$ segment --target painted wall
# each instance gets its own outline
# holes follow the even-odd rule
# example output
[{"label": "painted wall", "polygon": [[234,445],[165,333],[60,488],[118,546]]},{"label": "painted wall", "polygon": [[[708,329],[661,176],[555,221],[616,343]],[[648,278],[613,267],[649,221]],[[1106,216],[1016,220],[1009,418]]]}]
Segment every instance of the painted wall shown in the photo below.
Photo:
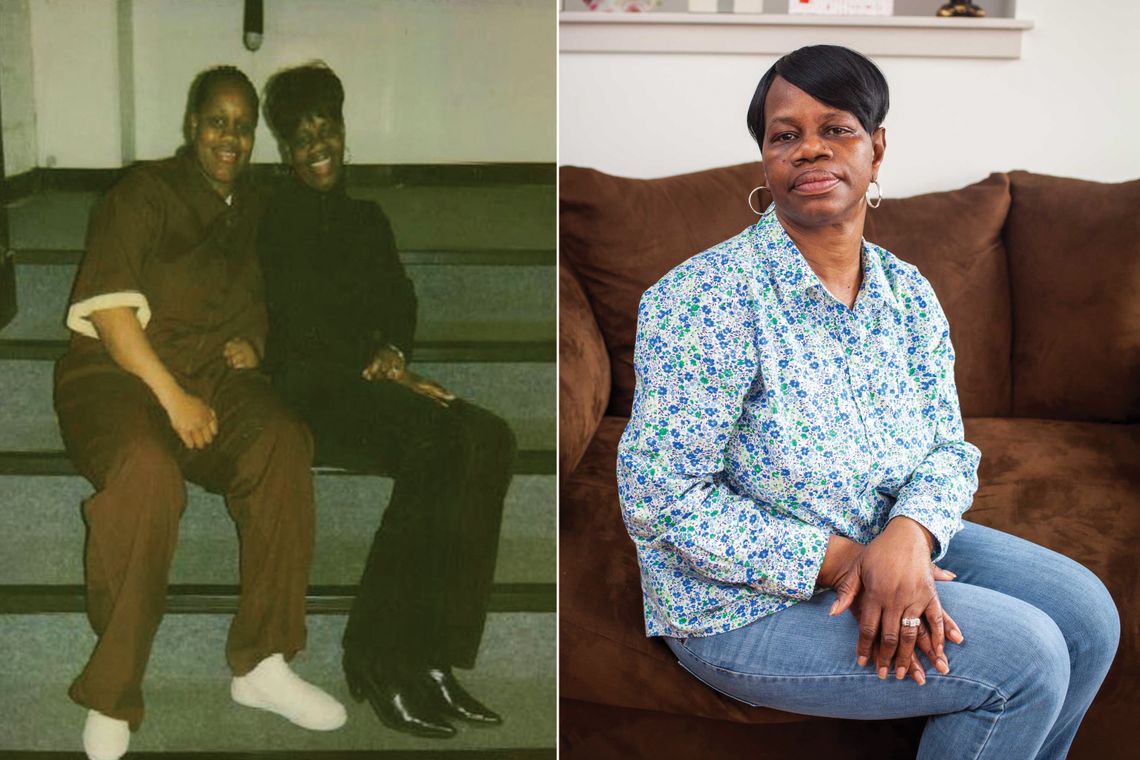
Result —
[{"label": "painted wall", "polygon": [[[240,66],[259,87],[279,67],[322,57],[343,78],[347,94],[345,113],[352,160],[362,163],[547,162],[555,161],[555,4],[550,0],[280,0],[265,3],[265,41],[258,53],[247,52],[241,44],[242,0],[30,0],[39,166],[99,167],[170,154],[181,140],[181,122],[188,84],[199,70],[222,62]],[[276,161],[277,152],[263,124],[259,129],[254,161]]]},{"label": "painted wall", "polygon": [[[891,110],[887,118],[888,151],[880,177],[885,193],[896,197],[958,187],[997,171],[1018,169],[1104,181],[1118,181],[1140,177],[1140,144],[1134,126],[1140,122],[1140,89],[1135,82],[1140,62],[1134,31],[1140,28],[1140,4],[1103,0],[1019,0],[1016,16],[1035,21],[1035,28],[1024,34],[1022,56],[1019,60],[884,58],[877,61],[891,85]],[[745,110],[757,82],[775,56],[562,54],[560,58],[560,163],[588,166],[624,176],[654,177],[757,159],[758,150],[745,129]]]},{"label": "painted wall", "polygon": [[0,6],[0,95],[5,175],[12,176],[29,170],[36,165],[36,131],[31,26],[31,18],[28,0],[4,0]]}]

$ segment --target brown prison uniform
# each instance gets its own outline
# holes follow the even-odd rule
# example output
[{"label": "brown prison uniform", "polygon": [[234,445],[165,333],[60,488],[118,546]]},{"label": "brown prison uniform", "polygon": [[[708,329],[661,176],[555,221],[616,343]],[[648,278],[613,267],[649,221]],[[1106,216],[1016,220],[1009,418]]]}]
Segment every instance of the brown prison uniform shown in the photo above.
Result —
[{"label": "brown prison uniform", "polygon": [[[183,155],[133,168],[105,197],[92,216],[84,258],[73,289],[67,325],[74,331],[69,349],[56,366],[55,405],[68,455],[98,491],[82,505],[88,528],[86,551],[87,612],[98,639],[90,660],[69,691],[76,702],[138,727],[144,714],[141,684],[154,636],[164,612],[169,569],[186,500],[184,477],[222,495],[239,530],[241,598],[226,644],[227,660],[235,675],[243,675],[273,652],[291,658],[305,643],[304,601],[314,533],[311,438],[305,426],[277,399],[263,373],[229,369],[222,348],[228,339],[243,336],[259,347],[264,346],[266,319],[254,242],[261,202],[248,186],[238,185],[228,205],[210,186],[190,156]],[[185,448],[151,390],[113,361],[88,320],[92,311],[122,305],[133,307],[153,348],[184,389],[216,410],[220,432],[208,447],[196,451]]]}]

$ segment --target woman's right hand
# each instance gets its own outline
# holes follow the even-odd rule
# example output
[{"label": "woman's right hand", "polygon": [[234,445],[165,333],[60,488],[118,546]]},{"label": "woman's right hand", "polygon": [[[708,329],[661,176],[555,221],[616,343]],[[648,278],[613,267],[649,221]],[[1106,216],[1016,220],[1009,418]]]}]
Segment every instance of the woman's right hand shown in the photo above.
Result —
[{"label": "woman's right hand", "polygon": [[362,372],[362,377],[368,381],[387,380],[402,381],[406,371],[406,363],[403,353],[393,346],[388,345],[380,348]]},{"label": "woman's right hand", "polygon": [[163,403],[173,428],[186,447],[192,449],[202,449],[209,445],[217,434],[218,430],[217,416],[213,409],[197,397],[184,391],[180,390]]}]

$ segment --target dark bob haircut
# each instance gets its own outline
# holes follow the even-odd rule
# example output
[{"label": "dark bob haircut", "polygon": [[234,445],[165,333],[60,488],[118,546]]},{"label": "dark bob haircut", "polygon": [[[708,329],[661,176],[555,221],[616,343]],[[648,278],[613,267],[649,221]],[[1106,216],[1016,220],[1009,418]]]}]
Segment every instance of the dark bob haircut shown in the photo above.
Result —
[{"label": "dark bob haircut", "polygon": [[214,91],[219,86],[227,84],[235,85],[242,89],[252,106],[254,126],[257,122],[260,103],[257,91],[246,75],[239,69],[230,65],[223,65],[204,70],[195,77],[189,89],[183,123],[183,134],[185,142],[189,144],[194,140],[190,124],[191,116],[202,112]]},{"label": "dark bob haircut", "polygon": [[776,77],[780,77],[823,103],[853,114],[869,134],[880,126],[885,118],[889,107],[889,93],[886,81],[878,67],[863,55],[844,47],[829,45],[819,45],[800,48],[780,58],[761,78],[748,109],[747,122],[749,131],[762,150],[765,127],[765,100]]},{"label": "dark bob haircut", "polygon": [[309,63],[279,71],[270,78],[265,87],[265,117],[272,132],[279,142],[287,142],[292,139],[301,122],[307,118],[322,117],[343,124],[344,87],[336,74],[323,61],[313,61]]}]

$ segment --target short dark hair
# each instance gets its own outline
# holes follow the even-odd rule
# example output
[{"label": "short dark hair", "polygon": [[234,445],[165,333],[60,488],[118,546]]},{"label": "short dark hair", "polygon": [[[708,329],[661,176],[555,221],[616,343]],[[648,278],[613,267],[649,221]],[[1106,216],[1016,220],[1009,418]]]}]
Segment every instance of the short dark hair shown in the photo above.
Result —
[{"label": "short dark hair", "polygon": [[823,103],[853,114],[869,134],[873,133],[885,119],[889,106],[889,94],[887,82],[878,67],[862,54],[841,46],[817,45],[800,48],[780,58],[761,78],[748,109],[747,122],[749,131],[762,150],[765,125],[765,100],[776,77],[780,77]]},{"label": "short dark hair", "polygon": [[267,82],[265,88],[265,116],[271,130],[279,142],[286,142],[291,139],[302,121],[307,118],[318,117],[330,119],[343,124],[343,113],[344,89],[340,79],[323,61],[313,61],[306,64],[278,71]]},{"label": "short dark hair", "polygon": [[200,72],[194,79],[189,89],[183,125],[184,140],[188,144],[192,142],[192,137],[190,125],[191,115],[201,113],[215,88],[223,84],[235,84],[243,90],[253,107],[253,122],[257,123],[260,105],[260,100],[256,89],[246,75],[237,67],[230,65],[220,65]]}]

